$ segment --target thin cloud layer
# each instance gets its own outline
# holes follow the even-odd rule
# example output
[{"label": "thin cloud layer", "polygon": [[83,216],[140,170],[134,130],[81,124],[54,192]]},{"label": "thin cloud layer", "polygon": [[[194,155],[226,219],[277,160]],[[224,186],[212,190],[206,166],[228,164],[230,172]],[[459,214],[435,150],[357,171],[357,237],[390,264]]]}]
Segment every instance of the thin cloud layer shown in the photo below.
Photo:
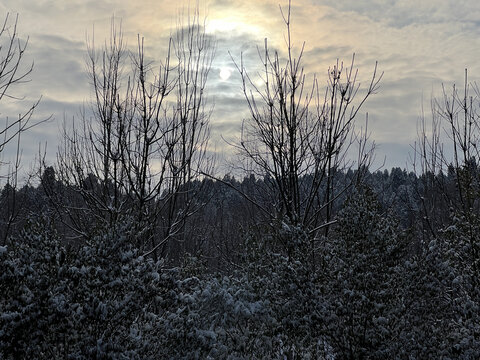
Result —
[{"label": "thin cloud layer", "polygon": [[[367,1],[302,0],[292,2],[292,28],[295,46],[299,48],[305,40],[304,66],[309,75],[316,73],[320,83],[326,83],[327,69],[339,59],[349,63],[354,52],[361,81],[367,82],[376,62],[385,74],[378,94],[371,97],[360,114],[363,118],[368,111],[371,137],[379,145],[377,159],[387,157],[386,166],[407,166],[409,146],[416,140],[417,120],[421,114],[423,104],[428,108],[431,94],[437,95],[442,81],[448,86],[463,81],[464,69],[468,67],[473,81],[480,75],[477,52],[480,47],[480,4],[474,0],[452,1]],[[33,101],[43,95],[43,100],[35,116],[37,120],[52,113],[54,121],[24,135],[24,160],[29,161],[35,154],[32,144],[49,142],[48,160],[54,161],[57,138],[51,135],[63,120],[73,118],[90,99],[91,89],[85,71],[86,41],[94,36],[99,46],[109,35],[112,15],[121,20],[126,43],[132,49],[136,44],[138,34],[144,37],[148,56],[158,61],[164,57],[168,37],[175,31],[180,14],[188,12],[189,4],[150,0],[135,3],[130,1],[75,1],[51,0],[47,1],[7,0],[0,3],[0,14],[19,13],[19,32],[23,39],[29,38],[27,62],[35,61],[35,68],[29,84],[17,90],[25,95],[25,100],[17,104],[2,105],[1,117],[10,116],[21,111],[27,101]],[[227,154],[229,148],[222,138],[231,139],[235,137],[248,113],[241,91],[241,83],[231,56],[239,62],[242,53],[246,68],[253,72],[257,71],[259,63],[256,47],[262,45],[266,37],[274,48],[283,49],[285,29],[277,1],[266,0],[248,1],[212,0],[200,4],[201,14],[207,16],[207,31],[217,39],[216,57],[213,63],[208,91],[210,101],[214,106],[211,120],[212,136],[211,144]],[[227,79],[219,77],[223,68],[232,73]]]}]

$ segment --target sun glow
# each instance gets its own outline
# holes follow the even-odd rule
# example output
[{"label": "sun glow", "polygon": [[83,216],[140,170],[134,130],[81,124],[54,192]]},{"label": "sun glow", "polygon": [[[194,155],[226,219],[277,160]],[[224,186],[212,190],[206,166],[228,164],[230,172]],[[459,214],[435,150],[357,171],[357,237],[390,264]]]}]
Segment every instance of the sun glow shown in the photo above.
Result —
[{"label": "sun glow", "polygon": [[227,18],[221,18],[217,19],[208,19],[206,26],[206,32],[210,34],[221,33],[225,35],[231,33],[237,32],[238,33],[257,33],[261,30],[258,26],[250,24],[240,21]]},{"label": "sun glow", "polygon": [[229,32],[234,30],[238,27],[238,23],[234,21],[229,21],[225,19],[212,19],[207,22],[206,31],[208,33],[225,32]]},{"label": "sun glow", "polygon": [[222,81],[225,81],[229,79],[232,73],[230,69],[225,67],[223,67],[220,69],[219,76]]}]

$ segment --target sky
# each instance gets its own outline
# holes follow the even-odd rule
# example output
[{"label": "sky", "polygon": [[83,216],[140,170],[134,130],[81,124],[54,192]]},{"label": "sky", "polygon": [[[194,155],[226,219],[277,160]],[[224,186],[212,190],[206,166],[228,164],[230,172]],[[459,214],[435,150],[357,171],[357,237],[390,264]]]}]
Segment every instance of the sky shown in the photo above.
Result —
[{"label": "sky", "polygon": [[[467,67],[470,81],[475,81],[480,75],[480,3],[476,0],[368,0],[292,0],[292,31],[295,47],[305,42],[304,64],[308,75],[315,73],[320,83],[326,83],[328,69],[339,60],[349,64],[354,53],[361,80],[366,85],[377,61],[379,71],[384,72],[378,93],[369,98],[359,114],[358,121],[363,122],[368,111],[370,137],[376,144],[376,164],[388,169],[394,166],[411,169],[412,146],[417,139],[417,123],[423,111],[428,118],[431,97],[441,95],[442,83],[448,90],[454,83],[463,84],[464,72]],[[51,116],[51,120],[27,131],[22,137],[23,165],[28,167],[46,143],[46,162],[54,163],[62,123],[69,124],[91,100],[91,87],[86,72],[86,57],[87,41],[93,37],[98,45],[108,38],[112,16],[121,20],[125,39],[129,47],[136,46],[137,35],[144,37],[149,57],[163,59],[165,45],[175,28],[182,9],[195,6],[194,2],[155,0],[3,0],[0,4],[0,16],[19,14],[18,29],[20,37],[29,41],[25,63],[34,62],[34,70],[28,83],[14,89],[14,95],[24,100],[0,104],[0,121],[13,117],[41,96],[42,100],[34,115],[34,121]],[[216,55],[210,75],[208,93],[210,103],[214,105],[211,121],[212,150],[219,154],[219,159],[228,158],[232,151],[227,142],[238,135],[243,119],[248,118],[248,110],[241,91],[241,82],[231,57],[238,61],[242,53],[248,67],[254,71],[259,62],[256,46],[262,46],[266,37],[274,48],[283,49],[285,29],[278,5],[287,6],[288,2],[276,0],[206,0],[200,2],[200,10],[207,20],[207,32],[215,36],[217,44]],[[11,148],[4,152],[4,160],[11,154]]]}]

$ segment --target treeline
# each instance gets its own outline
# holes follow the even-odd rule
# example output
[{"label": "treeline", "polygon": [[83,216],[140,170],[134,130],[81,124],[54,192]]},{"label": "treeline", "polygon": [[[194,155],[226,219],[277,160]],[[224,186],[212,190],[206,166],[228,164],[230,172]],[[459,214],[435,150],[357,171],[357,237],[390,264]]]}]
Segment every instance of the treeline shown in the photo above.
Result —
[{"label": "treeline", "polygon": [[[290,7],[282,14],[286,27],[286,50],[280,54],[266,43],[260,54],[263,82],[260,87],[240,61],[237,66],[250,115],[243,123],[238,140],[231,144],[238,157],[235,170],[242,179],[216,175],[208,144],[210,109],[206,99],[207,81],[213,58],[214,42],[195,12],[187,26],[180,27],[170,38],[164,60],[155,68],[145,55],[143,38],[135,51],[127,51],[120,31],[112,21],[112,37],[101,50],[89,45],[87,63],[92,87],[91,116],[83,115],[63,130],[55,164],[37,161],[35,180],[22,186],[18,180],[21,134],[34,124],[29,122],[37,103],[1,133],[0,153],[10,141],[17,141],[17,157],[7,172],[0,198],[0,357],[7,359],[28,358],[111,359],[222,358],[402,359],[449,358],[475,359],[480,357],[479,281],[480,269],[480,172],[478,168],[480,128],[478,89],[465,79],[465,87],[432,102],[432,121],[421,120],[410,173],[400,169],[370,173],[373,152],[366,127],[359,126],[358,115],[364,103],[377,91],[382,75],[375,66],[366,87],[361,89],[353,58],[348,67],[339,61],[330,68],[325,87],[315,77],[309,82],[302,66],[303,48],[297,50],[290,42]],[[25,46],[1,48],[8,53],[0,67],[0,87],[5,95],[32,71],[20,72]],[[0,35],[16,45],[16,31],[0,31]]]},{"label": "treeline", "polygon": [[[232,271],[232,265],[243,258],[246,235],[251,232],[264,231],[268,219],[251,199],[254,199],[265,208],[273,203],[268,191],[271,178],[257,178],[253,175],[237,180],[234,176],[226,175],[217,181],[208,177],[187,185],[185,189],[198,188],[203,190],[197,194],[198,210],[192,214],[181,231],[158,248],[159,256],[173,266],[178,266],[186,254],[201,257],[207,261],[209,271]],[[41,214],[60,237],[65,245],[76,246],[106,230],[86,215],[79,220],[72,218],[72,214],[63,209],[69,207],[89,213],[88,204],[78,192],[88,191],[93,198],[101,188],[100,181],[91,173],[83,180],[84,188],[80,190],[58,180],[53,167],[47,167],[39,177],[40,181],[37,185],[26,184],[18,190],[7,183],[1,191],[0,199],[1,207],[0,213],[2,245],[6,245],[9,238],[19,236],[27,223]],[[365,172],[361,188],[368,188],[375,194],[376,200],[385,212],[394,214],[402,230],[419,231],[423,223],[418,221],[421,217],[422,203],[418,195],[423,189],[423,178],[418,178],[416,174],[396,167],[389,171]],[[349,197],[358,190],[353,185],[337,198],[334,204],[334,213],[338,212]],[[357,171],[336,173],[335,182],[339,184],[352,184],[352,180],[357,178]],[[79,235],[74,226],[81,221],[85,223],[82,233],[85,237]]]},{"label": "treeline", "polygon": [[[70,358],[157,358],[228,357],[235,358],[296,356],[318,358],[401,358],[450,357],[475,358],[480,348],[478,342],[478,293],[474,251],[478,234],[470,220],[450,206],[458,180],[454,173],[418,176],[397,168],[390,171],[367,173],[361,186],[351,188],[335,202],[336,221],[327,235],[317,239],[312,247],[311,238],[303,229],[284,222],[272,225],[265,222],[260,210],[248,200],[265,191],[269,180],[249,177],[239,181],[227,176],[220,181],[202,180],[204,206],[191,217],[188,225],[160,249],[158,261],[130,241],[136,237],[134,219],[122,218],[121,226],[98,228],[94,218],[90,219],[91,237],[79,240],[49,198],[49,191],[64,195],[68,202],[77,191],[55,179],[53,168],[47,168],[38,187],[25,186],[16,192],[14,206],[12,189],[7,185],[2,192],[2,226],[9,217],[8,210],[17,205],[17,216],[1,249],[2,331],[0,338],[4,357]],[[356,172],[337,173],[338,183],[350,183]],[[453,192],[443,194],[444,187]],[[435,215],[426,213],[435,208]],[[480,173],[475,167],[476,179]]]}]

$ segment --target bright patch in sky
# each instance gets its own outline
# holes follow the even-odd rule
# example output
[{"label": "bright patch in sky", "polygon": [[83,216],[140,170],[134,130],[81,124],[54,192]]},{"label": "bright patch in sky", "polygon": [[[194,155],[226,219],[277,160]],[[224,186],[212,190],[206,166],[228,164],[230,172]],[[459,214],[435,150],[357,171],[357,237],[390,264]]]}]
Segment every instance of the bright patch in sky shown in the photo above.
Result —
[{"label": "bright patch in sky", "polygon": [[229,79],[231,75],[231,70],[227,68],[221,68],[219,74],[220,79],[223,81],[225,81]]},{"label": "bright patch in sky", "polygon": [[209,33],[214,33],[219,32],[223,33],[226,32],[230,32],[234,30],[238,27],[238,23],[233,21],[229,21],[225,19],[209,19],[206,26],[206,32]]},{"label": "bright patch in sky", "polygon": [[206,32],[209,34],[215,34],[218,36],[227,37],[233,33],[238,32],[243,33],[258,34],[262,34],[262,28],[254,24],[241,21],[234,20],[227,18],[220,18],[214,19],[208,18],[206,24]]}]

